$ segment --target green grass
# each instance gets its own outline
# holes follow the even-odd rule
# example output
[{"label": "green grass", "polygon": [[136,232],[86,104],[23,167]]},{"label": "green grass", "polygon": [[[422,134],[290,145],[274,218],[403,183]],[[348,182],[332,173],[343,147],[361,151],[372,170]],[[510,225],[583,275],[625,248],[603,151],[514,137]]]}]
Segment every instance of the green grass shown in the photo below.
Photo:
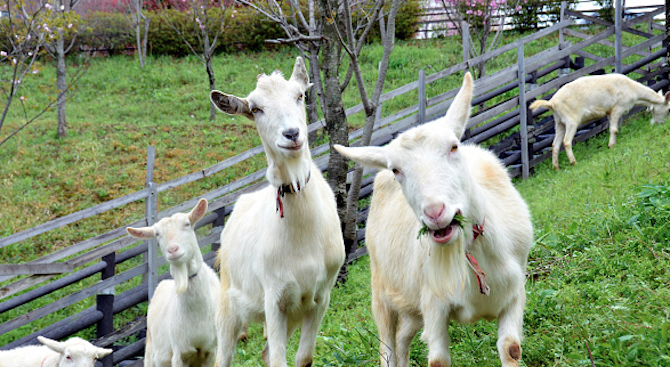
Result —
[{"label": "green grass", "polygon": [[[605,135],[574,147],[578,165],[570,166],[562,152],[560,173],[552,170],[548,161],[540,164],[531,180],[515,182],[533,213],[536,242],[529,258],[523,366],[590,365],[586,341],[598,366],[653,366],[668,365],[670,259],[668,202],[670,179],[670,125],[649,126],[648,117],[628,122],[620,132],[616,147],[608,149]],[[215,122],[208,121],[208,87],[203,68],[194,58],[150,58],[147,67],[141,70],[133,58],[120,56],[88,61],[89,70],[68,103],[69,137],[57,140],[55,114],[50,112],[0,148],[0,178],[4,190],[0,190],[0,237],[144,188],[146,146],[155,145],[157,152],[155,180],[160,183],[200,170],[261,143],[251,122],[218,114]],[[317,343],[315,366],[378,365],[376,330],[370,310],[369,263],[365,257],[350,267],[350,281],[335,289]],[[27,261],[143,217],[143,203],[139,202],[0,250],[0,264]],[[400,42],[393,53],[385,91],[415,81],[420,68],[431,74],[461,61],[460,39]],[[214,62],[218,88],[243,97],[254,88],[256,74],[279,69],[289,74],[296,54],[290,47],[268,53],[220,55]],[[451,324],[452,356],[455,366],[498,366],[495,321],[466,326]],[[267,165],[262,155],[242,165],[158,196],[161,210],[210,191]],[[48,94],[55,72],[47,62],[39,74],[22,85],[29,111],[37,110],[37,102]],[[238,346],[235,365],[258,366],[263,345],[262,326],[254,325],[248,343]],[[376,78],[381,48],[373,44],[363,51],[363,72],[370,91]],[[53,320],[46,318],[0,338],[0,345],[45,326]],[[383,106],[385,115],[416,103],[416,92],[390,102]],[[428,86],[429,97],[460,85],[460,75]],[[413,343],[412,362],[414,366],[427,365],[427,347],[417,339]],[[0,139],[22,123],[21,112],[16,105],[0,135]],[[516,63],[516,53],[511,51],[488,66],[490,72]],[[532,55],[558,42],[553,38],[529,44],[525,54]],[[353,84],[344,96],[345,108],[361,102]],[[90,299],[55,315],[55,319],[91,306]],[[145,304],[127,311],[123,318],[130,320],[146,311]],[[41,304],[33,305],[0,316],[0,323]],[[298,335],[293,336],[289,348],[290,359],[294,359]],[[85,285],[76,283],[59,294],[68,294]],[[362,116],[351,118],[352,125],[361,125]],[[82,335],[92,338],[90,330]]]}]

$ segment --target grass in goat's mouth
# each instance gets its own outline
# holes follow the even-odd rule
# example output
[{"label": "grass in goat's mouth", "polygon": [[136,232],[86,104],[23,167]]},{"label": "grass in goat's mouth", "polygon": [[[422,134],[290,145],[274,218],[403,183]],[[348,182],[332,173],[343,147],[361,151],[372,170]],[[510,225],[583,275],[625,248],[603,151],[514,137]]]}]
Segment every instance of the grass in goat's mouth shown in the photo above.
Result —
[{"label": "grass in goat's mouth", "polygon": [[[462,229],[464,228],[464,224],[470,222],[470,220],[469,220],[461,214],[457,213],[458,214],[455,214],[453,219],[450,225],[455,222]],[[418,233],[417,238],[418,240],[421,236],[429,233],[430,229],[424,224],[419,230]]]}]

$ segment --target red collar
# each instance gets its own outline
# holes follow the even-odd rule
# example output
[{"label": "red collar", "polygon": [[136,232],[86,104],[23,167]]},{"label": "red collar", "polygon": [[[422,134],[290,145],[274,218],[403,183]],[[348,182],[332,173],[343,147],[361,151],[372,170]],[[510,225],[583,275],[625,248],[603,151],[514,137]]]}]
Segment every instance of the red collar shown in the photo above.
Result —
[{"label": "red collar", "polygon": [[45,357],[44,358],[41,364],[41,367],[44,367],[44,364],[46,360],[48,357],[49,356]]},{"label": "red collar", "polygon": [[485,219],[484,217],[481,224],[473,224],[472,228],[473,230],[473,237],[472,241],[468,246],[466,250],[466,257],[470,266],[474,272],[477,279],[481,295],[482,294],[489,295],[490,293],[490,288],[486,281],[486,275],[484,271],[482,271],[478,263],[473,255],[468,251],[474,242],[479,236],[484,234],[484,229]]}]

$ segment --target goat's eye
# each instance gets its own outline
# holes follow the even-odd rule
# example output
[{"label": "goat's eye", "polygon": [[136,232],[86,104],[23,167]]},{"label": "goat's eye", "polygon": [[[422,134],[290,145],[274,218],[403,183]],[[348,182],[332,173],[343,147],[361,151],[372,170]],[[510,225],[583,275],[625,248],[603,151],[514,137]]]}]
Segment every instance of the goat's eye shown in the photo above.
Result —
[{"label": "goat's eye", "polygon": [[398,175],[400,172],[398,169],[394,168],[393,167],[392,172],[395,174],[393,175]]},{"label": "goat's eye", "polygon": [[298,97],[298,100],[301,101],[304,99],[304,94],[300,94]]},{"label": "goat's eye", "polygon": [[253,107],[251,110],[252,113],[255,114],[259,112],[263,112],[262,111],[261,109],[257,107]]},{"label": "goat's eye", "polygon": [[457,152],[458,148],[458,145],[454,144],[451,148],[451,151],[452,153]]}]

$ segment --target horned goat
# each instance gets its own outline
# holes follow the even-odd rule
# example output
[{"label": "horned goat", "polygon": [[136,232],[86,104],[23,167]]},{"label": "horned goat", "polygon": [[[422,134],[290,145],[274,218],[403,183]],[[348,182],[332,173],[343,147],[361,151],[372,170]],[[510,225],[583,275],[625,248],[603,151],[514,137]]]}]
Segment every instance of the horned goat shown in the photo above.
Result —
[{"label": "horned goat", "polygon": [[44,345],[34,345],[21,347],[6,351],[0,351],[0,365],[14,367],[94,367],[96,360],[108,355],[112,353],[112,349],[107,349],[96,347],[89,342],[78,337],[73,337],[64,342],[60,342],[38,335],[37,340]]},{"label": "horned goat", "polygon": [[269,75],[259,75],[256,88],[245,99],[217,91],[211,91],[211,100],[220,111],[233,115],[242,115],[254,121],[264,147],[268,162],[266,178],[271,185],[252,193],[240,196],[222,232],[219,258],[221,281],[221,296],[219,314],[219,353],[217,360],[217,367],[227,367],[231,365],[238,335],[247,322],[265,321],[267,341],[262,357],[267,367],[287,366],[286,347],[289,336],[301,325],[300,341],[295,363],[299,367],[312,365],[317,333],[330,299],[330,293],[345,256],[342,236],[333,193],[318,168],[312,161],[307,139],[307,128],[304,102],[305,92],[311,86],[303,58],[297,57],[292,74],[288,82],[278,70]]},{"label": "horned goat", "polygon": [[334,147],[342,154],[364,165],[378,169],[366,229],[366,242],[371,261],[372,283],[372,308],[381,343],[381,362],[384,367],[408,367],[410,343],[423,325],[422,339],[428,344],[429,367],[447,367],[451,365],[448,327],[451,319],[461,323],[472,323],[480,319],[498,319],[498,335],[497,348],[503,367],[517,366],[520,358],[525,291],[524,287],[527,258],[533,239],[533,230],[527,205],[513,186],[505,168],[491,152],[477,146],[459,143],[469,117],[473,83],[471,74],[466,72],[461,89],[444,117],[406,131],[384,147]]},{"label": "horned goat", "polygon": [[572,142],[579,126],[608,115],[610,133],[608,147],[611,148],[615,145],[620,117],[635,105],[646,106],[652,113],[651,123],[662,123],[670,110],[670,92],[664,94],[658,94],[652,89],[621,74],[607,74],[581,77],[561,87],[549,101],[537,100],[530,104],[530,108],[534,111],[540,108],[546,108],[554,112],[555,128],[555,136],[552,146],[552,162],[554,169],[559,170],[558,158],[562,142],[570,163],[574,165],[576,161],[572,149]]},{"label": "horned goat", "polygon": [[195,224],[207,211],[208,205],[207,200],[202,198],[190,213],[177,213],[168,218],[163,218],[151,227],[137,228],[127,228],[127,232],[133,237],[145,239],[156,238],[163,254],[170,266],[170,270],[173,280],[164,280],[159,283],[150,302],[147,314],[147,331],[144,367],[162,367],[166,366],[179,367],[209,367],[214,365],[217,345],[217,334],[215,328],[216,306],[220,287],[218,278],[214,271],[203,262],[203,258],[194,229]]}]

